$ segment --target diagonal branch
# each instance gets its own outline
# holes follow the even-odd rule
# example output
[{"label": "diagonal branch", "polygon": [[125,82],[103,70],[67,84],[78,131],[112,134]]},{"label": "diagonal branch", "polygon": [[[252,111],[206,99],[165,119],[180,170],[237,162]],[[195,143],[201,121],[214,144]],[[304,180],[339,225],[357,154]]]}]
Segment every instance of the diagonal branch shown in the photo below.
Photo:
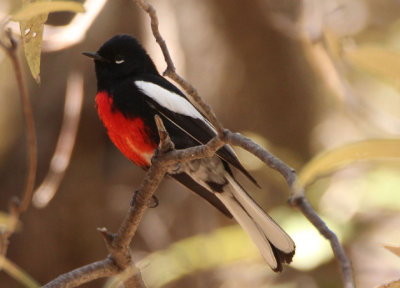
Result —
[{"label": "diagonal branch", "polygon": [[351,263],[347,257],[345,251],[341,245],[339,240],[335,233],[328,227],[311,206],[306,197],[303,196],[296,198],[289,204],[298,207],[305,216],[317,229],[324,237],[330,241],[330,244],[335,257],[339,263],[344,286],[346,288],[354,288],[355,286],[353,276]]},{"label": "diagonal branch", "polygon": [[108,277],[118,274],[119,270],[114,264],[114,262],[109,258],[104,259],[104,260],[92,263],[69,272],[61,275],[52,281],[42,287],[43,288],[55,288],[61,287],[66,288],[77,287],[85,283],[104,277]]}]

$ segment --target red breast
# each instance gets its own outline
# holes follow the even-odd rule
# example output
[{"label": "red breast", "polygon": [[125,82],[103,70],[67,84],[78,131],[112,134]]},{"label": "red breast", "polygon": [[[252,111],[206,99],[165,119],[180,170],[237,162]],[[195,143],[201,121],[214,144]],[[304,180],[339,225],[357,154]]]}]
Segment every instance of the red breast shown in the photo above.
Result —
[{"label": "red breast", "polygon": [[149,136],[150,128],[146,126],[142,119],[138,117],[136,118],[127,118],[119,111],[113,107],[113,99],[107,92],[101,91],[96,96],[96,101],[98,113],[102,121],[108,132],[109,136],[112,141],[123,154],[137,165],[144,168],[148,168],[151,163],[151,159],[158,144]]}]

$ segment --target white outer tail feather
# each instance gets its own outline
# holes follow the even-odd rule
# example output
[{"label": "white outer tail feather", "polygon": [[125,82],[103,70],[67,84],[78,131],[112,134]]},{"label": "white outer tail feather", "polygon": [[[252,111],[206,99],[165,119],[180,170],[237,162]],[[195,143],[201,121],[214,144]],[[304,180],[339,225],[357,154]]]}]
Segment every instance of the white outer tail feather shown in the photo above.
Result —
[{"label": "white outer tail feather", "polygon": [[254,221],[248,216],[246,212],[234,198],[232,194],[224,192],[216,194],[218,198],[222,201],[242,228],[246,231],[258,248],[262,255],[265,260],[272,269],[276,269],[278,265],[277,261],[274,256],[272,249],[269,243],[266,239],[264,235],[260,232]]},{"label": "white outer tail feather", "polygon": [[290,237],[269,215],[265,213],[241,187],[229,174],[226,178],[227,178],[229,182],[234,188],[232,192],[234,196],[245,209],[250,216],[262,230],[267,237],[270,242],[277,248],[282,251],[286,253],[290,253],[294,250],[295,246],[294,242]]},{"label": "white outer tail feather", "polygon": [[294,253],[295,248],[295,244],[288,234],[270,217],[264,212],[230,175],[225,175],[229,183],[224,188],[224,192],[215,194],[225,205],[242,228],[247,232],[258,248],[266,262],[270,265],[272,269],[276,269],[281,265],[276,261],[279,261],[274,254],[271,244],[281,251],[287,254]]}]

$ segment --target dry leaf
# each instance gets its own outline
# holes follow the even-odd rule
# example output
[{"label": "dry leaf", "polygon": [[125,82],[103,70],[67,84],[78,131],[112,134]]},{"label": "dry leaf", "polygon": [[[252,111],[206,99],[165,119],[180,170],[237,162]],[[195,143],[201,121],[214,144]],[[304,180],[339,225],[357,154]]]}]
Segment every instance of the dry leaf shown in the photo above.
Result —
[{"label": "dry leaf", "polygon": [[22,9],[18,11],[14,14],[13,19],[20,22],[20,28],[24,46],[24,52],[32,75],[36,82],[40,84],[40,60],[44,25],[50,12],[62,11],[83,12],[84,10],[83,6],[79,3],[68,1],[47,1],[23,0]]},{"label": "dry leaf", "polygon": [[378,288],[400,288],[400,280],[395,280],[397,281],[394,281],[390,283],[379,286]]},{"label": "dry leaf", "polygon": [[13,15],[12,20],[17,21],[25,21],[29,20],[34,17],[53,12],[65,11],[76,12],[85,12],[84,8],[81,3],[74,2],[70,1],[39,1],[35,2],[28,1],[28,4],[24,4],[22,8]]},{"label": "dry leaf", "polygon": [[1,255],[0,256],[0,269],[4,270],[7,274],[19,282],[23,287],[34,288],[39,288],[40,286],[35,279],[34,279],[25,271],[19,267],[14,263],[8,259]]},{"label": "dry leaf", "polygon": [[377,76],[393,84],[398,84],[400,77],[400,51],[383,47],[368,45],[362,46],[350,51],[345,52],[345,58],[354,66],[360,69]]},{"label": "dry leaf", "polygon": [[[40,60],[42,40],[44,25],[45,21],[47,20],[48,14],[42,14],[32,18],[28,20],[20,21],[20,28],[23,42],[24,46],[24,51],[26,59],[32,75],[36,82],[40,84]],[[23,7],[25,7],[35,0],[23,0]]]},{"label": "dry leaf", "polygon": [[367,140],[349,144],[320,154],[315,157],[304,166],[300,172],[298,178],[303,187],[313,182],[317,178],[333,171],[334,170],[350,164],[358,160],[395,159],[400,159],[400,140],[396,139],[378,139],[376,140]]},{"label": "dry leaf", "polygon": [[400,246],[384,245],[384,247],[396,255],[400,257]]}]

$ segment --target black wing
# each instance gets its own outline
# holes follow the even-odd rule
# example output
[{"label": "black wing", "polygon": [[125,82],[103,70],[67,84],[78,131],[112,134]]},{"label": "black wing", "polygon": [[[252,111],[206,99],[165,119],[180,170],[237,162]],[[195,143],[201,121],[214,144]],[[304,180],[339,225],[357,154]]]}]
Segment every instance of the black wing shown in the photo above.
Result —
[{"label": "black wing", "polygon": [[193,180],[190,176],[185,173],[180,173],[178,174],[169,175],[179,182],[189,189],[193,191],[200,196],[206,200],[215,207],[219,210],[225,215],[230,218],[232,218],[231,214],[225,206],[215,195],[199,184]]},{"label": "black wing", "polygon": [[[174,130],[174,133],[170,133],[171,138],[178,149],[182,149],[200,144],[204,144],[211,140],[217,134],[211,124],[205,122],[206,116],[202,119],[177,113],[159,104],[158,102],[148,95],[146,95],[147,90],[141,92],[146,96],[146,100],[162,117],[166,126],[167,131]],[[230,146],[225,145],[217,151],[217,155],[222,159],[241,171],[249,180],[259,187],[256,181],[244,167],[240,163]],[[152,75],[146,75],[136,80],[140,80],[157,84],[159,86],[180,96],[189,101],[179,89],[163,77]],[[176,135],[175,139],[172,139],[172,135]],[[188,140],[188,135],[192,141]]]}]

